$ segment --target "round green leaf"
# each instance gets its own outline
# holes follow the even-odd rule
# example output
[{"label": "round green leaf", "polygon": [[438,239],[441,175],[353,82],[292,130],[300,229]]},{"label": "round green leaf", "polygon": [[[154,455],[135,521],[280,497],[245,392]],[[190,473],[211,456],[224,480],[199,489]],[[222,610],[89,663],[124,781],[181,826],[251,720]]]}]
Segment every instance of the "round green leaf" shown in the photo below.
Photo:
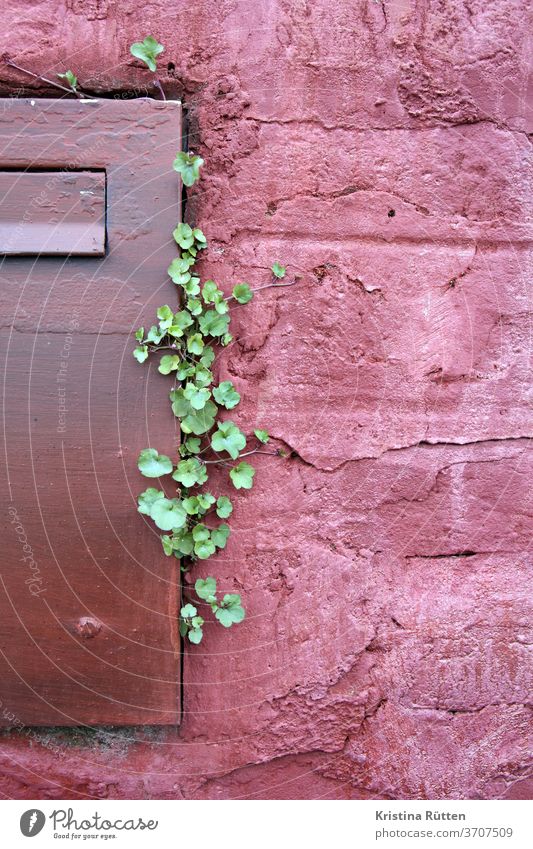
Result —
[{"label": "round green leaf", "polygon": [[193,437],[190,437],[185,440],[184,446],[186,450],[190,453],[195,454],[200,452],[201,448],[201,439]]},{"label": "round green leaf", "polygon": [[192,531],[192,535],[195,542],[208,540],[210,537],[210,532],[208,528],[204,524],[200,523],[195,526]]},{"label": "round green leaf", "polygon": [[215,423],[215,418],[218,411],[216,405],[209,401],[201,411],[195,411],[191,409],[189,413],[180,420],[180,426],[182,431],[186,434],[193,433],[197,435],[201,435],[211,430]]},{"label": "round green leaf", "polygon": [[227,301],[223,298],[216,301],[214,305],[216,312],[220,314],[225,314],[229,312],[229,306]]},{"label": "round green leaf", "polygon": [[162,330],[157,327],[154,324],[150,329],[145,340],[152,343],[157,344],[162,340],[166,333],[165,329]]},{"label": "round green leaf", "polygon": [[176,375],[178,380],[182,381],[189,377],[193,375],[195,370],[194,365],[190,364],[183,360],[178,367]]},{"label": "round green leaf", "polygon": [[200,559],[207,559],[214,554],[216,549],[214,544],[209,538],[208,540],[196,542],[194,545],[194,552],[196,556]]},{"label": "round green leaf", "polygon": [[172,499],[162,498],[154,501],[150,515],[159,529],[166,531],[183,528],[186,524],[187,518],[187,514],[182,505],[177,499]]},{"label": "round green leaf", "polygon": [[138,467],[142,474],[147,477],[154,478],[171,473],[173,468],[172,461],[165,455],[159,455],[155,449],[148,448],[141,451],[138,460]]},{"label": "round green leaf", "polygon": [[212,435],[211,445],[215,452],[226,451],[233,459],[237,459],[241,450],[245,448],[246,444],[246,439],[244,435],[235,425],[232,421],[228,420],[218,424],[218,430]]},{"label": "round green leaf", "polygon": [[186,305],[189,312],[194,316],[201,314],[203,308],[202,304],[200,300],[195,298],[189,298]]},{"label": "round green leaf", "polygon": [[174,239],[181,248],[185,250],[194,245],[195,237],[192,229],[187,223],[180,223],[173,232]]},{"label": "round green leaf", "polygon": [[181,428],[184,433],[194,433],[198,436],[209,431],[213,427],[218,409],[216,405],[209,400],[201,411],[195,411],[188,400],[184,396],[184,389],[178,389],[170,391],[170,398],[174,415],[181,419]]},{"label": "round green leaf", "polygon": [[164,493],[160,490],[150,487],[138,496],[138,511],[142,514],[151,516],[151,509],[154,502],[160,498],[165,497]]},{"label": "round green leaf", "polygon": [[203,635],[203,630],[200,628],[193,628],[188,631],[188,638],[190,642],[194,644],[198,644],[202,641]]},{"label": "round green leaf", "polygon": [[211,371],[200,364],[195,370],[195,375],[194,379],[196,384],[202,388],[207,386],[212,382],[213,376]]},{"label": "round green leaf", "polygon": [[180,364],[180,357],[176,355],[164,355],[161,359],[160,363],[158,367],[158,371],[162,374],[167,375],[173,371],[177,370]]},{"label": "round green leaf", "polygon": [[207,245],[207,240],[202,230],[196,227],[193,231],[194,237],[197,244],[204,247]]},{"label": "round green leaf", "polygon": [[188,383],[184,390],[184,396],[189,402],[194,410],[202,410],[211,396],[211,391],[205,388],[199,387],[192,383]]},{"label": "round green leaf", "polygon": [[252,300],[254,294],[247,283],[241,283],[234,286],[232,293],[233,297],[241,304],[245,304]]},{"label": "round green leaf", "polygon": [[253,478],[255,474],[255,469],[249,464],[243,461],[230,470],[230,477],[236,489],[251,489],[253,484]]},{"label": "round green leaf", "polygon": [[173,536],[173,547],[176,553],[187,556],[192,553],[194,545],[192,535],[185,530],[183,530]]},{"label": "round green leaf", "polygon": [[219,298],[223,297],[223,292],[221,291],[213,280],[207,280],[204,284],[202,288],[202,296],[205,303],[213,303]]},{"label": "round green leaf", "polygon": [[197,496],[191,496],[184,499],[182,503],[186,511],[190,515],[194,515],[198,514],[200,508]]},{"label": "round green leaf", "polygon": [[217,548],[224,549],[226,545],[230,532],[230,527],[225,523],[223,523],[211,531],[211,539]]},{"label": "round green leaf", "polygon": [[215,354],[213,348],[206,346],[203,351],[202,355],[200,359],[200,363],[207,368],[212,364],[215,358]]},{"label": "round green leaf", "polygon": [[202,510],[207,510],[215,501],[215,497],[210,493],[203,492],[198,494],[197,497],[199,505]]},{"label": "round green leaf", "polygon": [[242,622],[245,617],[245,612],[241,604],[241,597],[237,594],[226,594],[223,599],[219,608],[215,611],[215,616],[220,623],[225,627],[230,627],[234,624]]},{"label": "round green leaf", "polygon": [[233,510],[233,506],[229,498],[225,496],[220,496],[217,500],[217,506],[216,511],[217,515],[221,518],[228,518],[231,514]]},{"label": "round green leaf", "polygon": [[148,348],[146,345],[142,345],[135,348],[133,352],[133,355],[139,363],[143,363],[147,359],[149,354],[148,352]]},{"label": "round green leaf", "polygon": [[[190,279],[186,280],[181,284],[184,290],[189,297],[195,297],[200,293],[200,287],[199,278],[191,275]],[[200,303],[200,310],[197,309],[194,314],[197,315],[202,311],[202,306],[200,301],[197,302]]]},{"label": "round green leaf", "polygon": [[183,486],[187,488],[205,483],[208,477],[205,465],[195,458],[191,458],[179,462],[172,476],[174,480],[180,482]]},{"label": "round green leaf", "polygon": [[197,333],[190,336],[187,340],[187,348],[189,352],[196,355],[200,355],[202,353],[204,346],[202,335]]},{"label": "round green leaf", "polygon": [[229,315],[220,315],[214,310],[209,310],[198,318],[202,334],[217,337],[224,336],[227,332],[229,325]]},{"label": "round green leaf", "polygon": [[188,261],[180,257],[173,260],[167,269],[167,273],[176,285],[182,285],[191,279],[191,275],[189,271],[190,265]]},{"label": "round green leaf", "polygon": [[178,338],[183,337],[185,329],[192,325],[194,320],[187,310],[176,312],[173,316],[172,322],[167,331],[171,336]]},{"label": "round green leaf", "polygon": [[204,600],[216,595],[216,590],[217,586],[215,578],[211,577],[207,577],[206,579],[197,579],[195,583],[195,590],[198,597]]},{"label": "round green leaf", "polygon": [[159,325],[161,329],[165,329],[171,326],[173,322],[173,313],[168,305],[164,305],[157,310],[157,316],[159,320]]},{"label": "round green leaf", "polygon": [[240,402],[241,396],[235,389],[234,384],[230,381],[223,381],[219,386],[213,389],[213,395],[217,403],[224,406],[228,409],[232,409]]}]

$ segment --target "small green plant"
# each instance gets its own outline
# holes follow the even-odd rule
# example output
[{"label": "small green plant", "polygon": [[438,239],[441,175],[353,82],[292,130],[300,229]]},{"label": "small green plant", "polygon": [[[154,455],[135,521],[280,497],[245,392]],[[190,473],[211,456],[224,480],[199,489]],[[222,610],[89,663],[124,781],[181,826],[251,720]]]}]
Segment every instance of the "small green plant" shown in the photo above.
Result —
[{"label": "small green plant", "polygon": [[146,36],[142,42],[134,42],[130,47],[130,54],[139,59],[145,63],[151,71],[155,73],[157,69],[156,59],[158,55],[164,52],[164,46],[158,42],[153,36]]},{"label": "small green plant", "polygon": [[73,93],[77,93],[78,80],[74,73],[70,70],[68,70],[64,73],[58,73],[57,76],[59,79],[63,79],[67,82],[71,89]]},{"label": "small green plant", "polygon": [[[144,363],[152,353],[158,356],[158,371],[173,380],[169,395],[172,411],[180,424],[181,440],[175,460],[151,447],[140,452],[137,467],[146,478],[166,479],[166,489],[150,486],[138,496],[138,511],[152,519],[159,530],[164,554],[181,560],[181,569],[186,573],[195,562],[206,560],[227,544],[231,529],[226,522],[233,510],[233,503],[226,493],[214,494],[207,488],[211,464],[228,470],[228,484],[237,490],[253,488],[255,468],[243,458],[258,453],[280,456],[281,452],[262,450],[270,440],[266,429],[257,428],[251,437],[245,434],[232,419],[219,420],[220,412],[235,410],[242,398],[231,380],[215,381],[212,368],[217,350],[233,342],[230,326],[232,308],[249,303],[258,289],[293,285],[279,282],[287,270],[277,262],[273,264],[271,281],[255,290],[244,282],[236,283],[228,296],[213,280],[202,281],[195,268],[198,259],[207,247],[207,240],[202,230],[181,222],[172,232],[179,252],[166,271],[178,290],[179,309],[164,305],[157,310],[157,322],[149,328],[140,327],[135,335],[138,344],[133,353],[139,363]],[[212,611],[217,622],[227,628],[241,622],[246,615],[239,595],[231,593],[219,597],[215,578],[197,579],[194,586],[198,600]],[[180,634],[196,645],[202,640],[204,620],[193,603],[182,605],[180,613]],[[173,166],[188,187],[198,180],[203,161],[200,157],[184,153],[177,156]],[[169,495],[170,482],[176,487]]]},{"label": "small green plant", "polygon": [[[162,84],[157,76],[157,57],[166,49],[152,36],[147,36],[140,42],[134,42],[130,47],[131,55],[143,62],[154,75],[154,83],[161,95],[162,99],[167,100]],[[72,70],[56,74],[57,78],[62,80],[68,85],[65,85],[24,68],[13,61],[8,53],[4,53],[1,58],[4,63],[13,68],[46,84],[80,98],[87,97],[79,89],[78,79]]]},{"label": "small green plant", "polygon": [[[228,628],[243,621],[245,617],[245,612],[242,606],[240,595],[236,594],[225,594],[221,600],[217,596],[217,584],[215,578],[208,577],[204,579],[197,579],[195,583],[195,591],[199,599],[203,600],[211,609],[217,621],[224,627]],[[192,604],[188,603],[181,608],[180,615],[180,632],[182,636],[187,636],[190,641],[196,644],[202,641],[204,620],[198,613],[197,609]]]},{"label": "small green plant", "polygon": [[52,80],[40,74],[37,74],[19,65],[13,61],[8,53],[4,53],[1,58],[6,65],[44,83],[69,94],[73,94],[80,99],[85,96],[78,90],[78,79],[72,71],[68,70],[64,73],[58,73],[56,78],[65,80],[68,84],[68,87],[56,81],[58,80]]},{"label": "small green plant", "polygon": [[273,265],[271,270],[276,278],[281,279],[285,277],[286,272],[286,268],[279,263],[280,262],[275,262]]},{"label": "small green plant", "polygon": [[[135,42],[131,44],[130,49],[131,55],[143,62],[154,75],[157,73],[157,57],[165,50],[164,46],[157,41],[153,36],[146,36],[142,42]],[[154,76],[154,81],[162,96],[163,101],[166,99],[165,93],[161,83],[158,77]]]},{"label": "small green plant", "polygon": [[[200,178],[200,168],[204,165],[204,160],[199,156],[192,153],[179,152],[174,160],[173,167],[181,176],[184,185],[188,187],[192,186]],[[191,247],[195,243],[191,241]]]}]

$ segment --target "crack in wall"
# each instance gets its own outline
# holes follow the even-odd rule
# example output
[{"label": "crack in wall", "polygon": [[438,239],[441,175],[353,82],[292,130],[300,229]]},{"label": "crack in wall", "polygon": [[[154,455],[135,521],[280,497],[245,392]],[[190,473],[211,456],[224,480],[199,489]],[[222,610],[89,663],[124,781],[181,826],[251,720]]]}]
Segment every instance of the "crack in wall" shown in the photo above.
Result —
[{"label": "crack in wall", "polygon": [[[281,437],[273,433],[273,438],[285,444],[290,452],[290,456],[303,464],[322,472],[329,473],[337,472],[349,464],[372,460],[379,460],[390,454],[410,451],[416,449],[424,450],[445,447],[452,447],[463,448],[475,445],[495,445],[501,443],[510,443],[532,440],[533,436],[526,434],[517,436],[480,438],[480,440],[456,441],[424,439],[414,443],[402,446],[392,446],[375,455],[364,455],[343,460],[334,466],[322,466],[302,455],[288,440],[286,436]],[[439,472],[444,471],[451,466],[469,463],[497,462],[503,459],[510,459],[516,455],[486,459],[470,459],[458,461],[442,468]]]}]

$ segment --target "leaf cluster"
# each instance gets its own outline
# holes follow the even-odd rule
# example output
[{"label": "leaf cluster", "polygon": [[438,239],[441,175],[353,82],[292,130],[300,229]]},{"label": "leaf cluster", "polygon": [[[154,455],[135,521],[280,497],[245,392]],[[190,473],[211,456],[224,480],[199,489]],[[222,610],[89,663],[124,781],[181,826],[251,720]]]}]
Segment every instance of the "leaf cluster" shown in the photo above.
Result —
[{"label": "leaf cluster", "polygon": [[[245,611],[241,603],[241,598],[239,594],[225,594],[220,599],[217,594],[217,582],[212,576],[205,579],[197,579],[195,583],[195,592],[200,600],[210,607],[216,619],[223,627],[228,628],[243,621],[245,617]],[[197,644],[202,640],[204,620],[198,613],[197,608],[191,604],[186,604],[180,610],[180,632],[182,636],[187,636],[190,642]]]},{"label": "leaf cluster", "polygon": [[[152,355],[156,357],[158,372],[173,381],[169,393],[171,409],[178,422],[181,438],[175,461],[152,446],[141,451],[138,460],[139,471],[147,478],[158,479],[158,485],[149,487],[138,496],[138,511],[151,519],[159,530],[164,554],[180,560],[182,570],[187,571],[195,562],[205,560],[226,547],[231,529],[225,520],[233,513],[233,503],[225,492],[212,492],[209,483],[209,470],[218,467],[227,472],[227,483],[237,490],[253,488],[255,469],[245,458],[258,452],[270,440],[267,430],[256,428],[250,438],[227,413],[236,410],[242,398],[232,380],[216,381],[213,370],[216,351],[231,344],[231,306],[250,304],[255,294],[246,282],[237,283],[229,296],[212,279],[202,280],[196,269],[196,264],[208,241],[202,230],[180,222],[172,233],[178,252],[166,271],[177,289],[177,308],[165,304],[157,310],[156,322],[148,328],[140,327],[135,334],[137,346],[132,354],[142,364]],[[196,580],[195,591],[200,602],[205,603],[224,628],[243,621],[245,615],[240,596],[235,594],[217,595],[215,578]],[[194,605],[188,602],[181,608],[180,631],[194,644],[202,640],[204,620]],[[174,165],[186,186],[198,180],[202,159],[192,154],[178,153]],[[286,270],[276,262],[272,267],[273,278],[281,278]]]}]

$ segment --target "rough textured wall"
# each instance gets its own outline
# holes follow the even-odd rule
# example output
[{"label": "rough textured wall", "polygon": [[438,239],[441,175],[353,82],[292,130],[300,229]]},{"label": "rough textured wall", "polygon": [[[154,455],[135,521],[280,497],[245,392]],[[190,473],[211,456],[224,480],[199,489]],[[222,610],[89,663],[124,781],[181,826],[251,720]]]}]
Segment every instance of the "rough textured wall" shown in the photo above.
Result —
[{"label": "rough textured wall", "polygon": [[[529,444],[531,419],[529,284],[533,187],[531,21],[526,0],[314,0],[201,0],[195,4],[122,0],[11,1],[4,45],[21,64],[50,73],[72,67],[95,91],[132,89],[148,79],[128,55],[128,43],[151,32],[167,44],[168,86],[190,105],[193,145],[206,155],[205,176],[188,209],[212,240],[204,272],[220,281],[262,283],[274,258],[302,277],[297,287],[259,297],[236,320],[241,341],[224,356],[220,372],[234,380],[245,399],[238,415],[243,426],[262,423],[293,451],[289,460],[261,462],[254,492],[239,499],[231,545],[207,570],[245,595],[249,615],[244,625],[227,633],[209,630],[205,644],[186,653],[185,714],[181,730],[70,734],[57,745],[8,734],[0,741],[3,794],[28,797],[363,798],[533,797],[531,750],[531,596]],[[2,80],[14,88],[28,79],[2,70]]]}]

